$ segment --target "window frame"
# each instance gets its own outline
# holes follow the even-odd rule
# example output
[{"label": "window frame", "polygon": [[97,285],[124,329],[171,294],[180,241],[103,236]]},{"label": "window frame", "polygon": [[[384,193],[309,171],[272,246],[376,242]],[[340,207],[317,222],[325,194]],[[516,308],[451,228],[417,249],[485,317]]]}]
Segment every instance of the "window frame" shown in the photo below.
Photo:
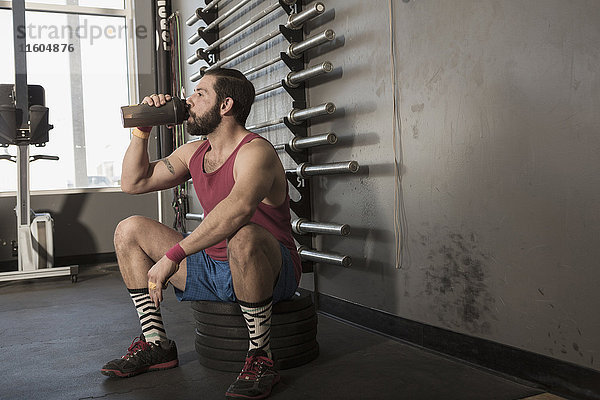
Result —
[{"label": "window frame", "polygon": [[[90,7],[86,6],[49,4],[32,2],[25,2],[25,11],[32,11],[52,13],[81,15],[117,17],[124,17],[125,23],[126,31],[131,33],[126,35],[127,63],[127,74],[129,98],[129,102],[133,104],[137,103],[139,98],[138,83],[137,53],[135,29],[136,29],[134,4],[135,0],[124,0],[124,9]],[[58,194],[81,193],[108,192],[121,192],[121,187],[107,187],[103,188],[91,187],[83,187],[79,188],[74,188],[31,190],[31,194]],[[0,0],[0,9],[8,10],[12,10],[12,1]],[[16,190],[12,191],[0,191],[0,197],[12,196],[16,196]]]}]

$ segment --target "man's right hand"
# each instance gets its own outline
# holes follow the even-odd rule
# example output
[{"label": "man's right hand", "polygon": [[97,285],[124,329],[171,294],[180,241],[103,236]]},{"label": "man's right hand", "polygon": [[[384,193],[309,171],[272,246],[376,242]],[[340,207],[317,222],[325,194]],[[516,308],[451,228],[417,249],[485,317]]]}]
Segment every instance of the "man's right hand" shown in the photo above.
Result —
[{"label": "man's right hand", "polygon": [[143,101],[142,99],[142,104],[147,104],[151,106],[154,106],[159,107],[166,104],[166,102],[171,100],[171,95],[167,94],[152,94],[152,95],[144,97]]},{"label": "man's right hand", "polygon": [[[152,95],[144,97],[141,104],[147,104],[151,106],[161,107],[161,106],[166,104],[166,102],[171,100],[171,95],[167,94],[152,94]],[[140,130],[145,133],[149,134],[153,127],[149,126],[150,127],[136,127]]]}]

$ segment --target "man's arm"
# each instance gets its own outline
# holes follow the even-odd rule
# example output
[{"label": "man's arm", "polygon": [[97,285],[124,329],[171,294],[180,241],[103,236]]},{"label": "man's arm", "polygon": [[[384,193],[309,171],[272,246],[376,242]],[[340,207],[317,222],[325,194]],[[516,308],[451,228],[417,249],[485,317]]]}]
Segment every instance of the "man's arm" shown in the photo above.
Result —
[{"label": "man's arm", "polygon": [[214,208],[204,219],[202,223],[187,237],[179,243],[187,254],[191,254],[207,248],[231,236],[241,227],[249,222],[260,202],[267,197],[272,189],[278,165],[281,168],[276,154],[268,143],[262,140],[257,139],[242,147],[237,155],[234,167],[234,173],[235,183],[229,195],[218,204]]},{"label": "man's arm", "polygon": [[[124,157],[122,165],[121,187],[124,192],[134,194],[145,193],[173,187],[189,179],[189,171],[182,157],[182,147],[175,150],[172,154],[165,158],[154,162],[150,162],[147,149],[149,141],[138,136],[133,136]],[[147,103],[159,107],[172,97],[168,95],[155,95],[153,96],[144,98],[143,103]]]},{"label": "man's arm", "polygon": [[124,192],[134,194],[144,193],[161,190],[173,187],[184,182],[189,179],[189,170],[182,158],[183,146],[176,149],[172,154],[165,158],[154,162],[150,162],[147,149],[147,144],[148,140],[133,136],[123,160],[121,182],[121,187]]}]

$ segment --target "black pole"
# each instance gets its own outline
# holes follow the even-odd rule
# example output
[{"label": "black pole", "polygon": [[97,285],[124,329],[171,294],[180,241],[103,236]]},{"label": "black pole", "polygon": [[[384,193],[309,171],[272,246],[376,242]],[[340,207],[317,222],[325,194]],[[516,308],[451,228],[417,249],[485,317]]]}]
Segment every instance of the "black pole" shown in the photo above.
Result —
[{"label": "black pole", "polygon": [[[29,117],[28,114],[28,97],[27,76],[26,49],[25,0],[12,0],[12,10],[14,33],[14,49],[15,71],[15,97],[18,116],[17,117],[21,116],[21,121],[17,120],[17,124],[20,129],[27,129]],[[21,137],[20,133],[17,137]]]},{"label": "black pole", "polygon": [[[25,4],[24,0],[12,0],[12,7],[14,38],[15,80],[15,91],[16,121],[18,128],[16,134],[16,141],[18,145],[18,155],[17,159],[18,165],[18,178],[19,180],[17,194],[18,235],[20,238],[20,230],[28,228],[30,220],[29,203],[29,167],[28,163],[29,129],[29,101],[27,81],[26,47],[25,22]],[[19,238],[19,244],[22,248],[25,244]]]},{"label": "black pole", "polygon": [[[158,38],[156,59],[157,83],[157,93],[173,94],[171,84],[171,42],[169,24],[168,18],[171,14],[171,0],[154,0],[155,28]],[[163,158],[169,155],[173,150],[173,131],[164,126],[159,126],[159,157]]]}]

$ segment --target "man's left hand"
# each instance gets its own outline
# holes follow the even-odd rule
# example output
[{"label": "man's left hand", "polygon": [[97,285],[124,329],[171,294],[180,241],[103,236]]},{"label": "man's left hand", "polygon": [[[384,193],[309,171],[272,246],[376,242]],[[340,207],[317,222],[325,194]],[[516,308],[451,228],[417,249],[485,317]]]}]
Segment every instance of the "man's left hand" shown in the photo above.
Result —
[{"label": "man's left hand", "polygon": [[148,285],[150,297],[156,306],[158,308],[163,299],[162,290],[165,289],[168,284],[168,280],[172,275],[176,273],[178,269],[178,265],[165,256],[163,256],[148,272]]}]

